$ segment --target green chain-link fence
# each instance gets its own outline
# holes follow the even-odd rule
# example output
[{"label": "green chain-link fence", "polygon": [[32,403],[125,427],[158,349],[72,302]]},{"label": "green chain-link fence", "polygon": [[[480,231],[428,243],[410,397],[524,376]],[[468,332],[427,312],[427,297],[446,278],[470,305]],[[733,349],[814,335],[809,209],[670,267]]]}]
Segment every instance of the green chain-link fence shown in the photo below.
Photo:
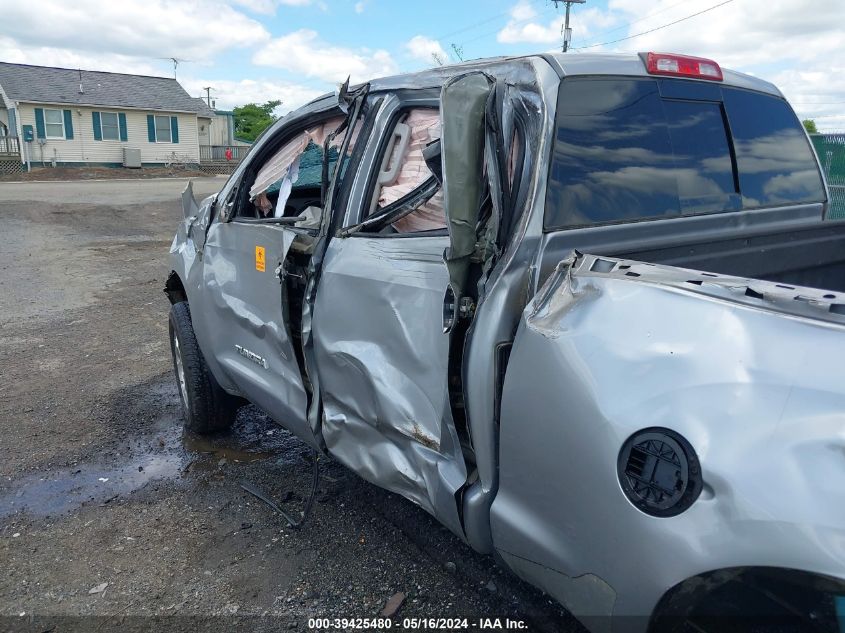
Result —
[{"label": "green chain-link fence", "polygon": [[845,218],[845,133],[830,133],[826,134],[811,134],[811,139],[826,177],[830,194],[830,204],[827,218],[836,219]]}]

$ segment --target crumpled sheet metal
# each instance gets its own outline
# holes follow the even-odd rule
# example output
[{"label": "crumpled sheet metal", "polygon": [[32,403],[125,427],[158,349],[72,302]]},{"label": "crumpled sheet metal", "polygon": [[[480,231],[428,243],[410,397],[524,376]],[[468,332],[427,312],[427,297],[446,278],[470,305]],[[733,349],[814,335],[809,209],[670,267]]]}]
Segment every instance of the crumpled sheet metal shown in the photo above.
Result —
[{"label": "crumpled sheet metal", "polygon": [[[735,289],[752,285],[765,296],[789,292],[809,295],[817,291],[761,282],[583,255],[561,264],[524,312],[507,371],[503,397],[500,442],[500,488],[491,508],[494,547],[574,579],[588,573],[603,580],[616,594],[614,615],[648,615],[665,591],[690,577],[713,570],[738,566],[772,566],[845,578],[845,490],[842,465],[845,454],[845,386],[841,371],[845,350],[845,330],[838,315],[808,316],[784,310],[779,300],[757,299]],[[652,426],[671,428],[691,442],[700,460],[705,484],[700,498],[685,512],[669,519],[651,517],[634,508],[620,490],[616,465],[622,443],[636,431]],[[577,615],[599,615],[605,610],[605,600],[571,602],[568,582],[550,583],[522,569],[521,574],[544,587]]]},{"label": "crumpled sheet metal", "polygon": [[[307,399],[294,350],[285,322],[281,318],[282,288],[272,270],[286,255],[292,244],[293,235],[283,227],[242,223],[232,223],[227,225],[215,224],[208,233],[202,269],[204,291],[197,294],[191,303],[194,328],[205,357],[214,363],[213,372],[218,381],[230,388],[239,383],[244,396],[302,439],[313,446],[315,442],[311,428],[304,420]],[[253,249],[245,250],[243,244],[264,246],[267,270],[261,274],[255,271]],[[235,345],[241,345],[265,360],[266,366],[243,360]],[[214,328],[219,323],[228,324],[225,329]],[[232,259],[231,253],[238,253],[240,257]]]},{"label": "crumpled sheet metal", "polygon": [[501,230],[512,236],[479,292],[479,303],[466,340],[463,373],[466,414],[477,465],[478,480],[465,491],[463,516],[467,539],[477,551],[491,552],[493,547],[489,524],[489,509],[498,486],[498,413],[497,409],[499,377],[496,364],[490,362],[490,350],[512,341],[523,308],[530,297],[526,297],[537,251],[537,241],[542,234],[542,212],[544,185],[548,172],[536,166],[547,153],[554,133],[553,106],[557,100],[557,91],[552,69],[546,64],[523,61],[508,77],[498,79],[508,81],[501,118],[505,139],[509,139],[516,117],[525,122],[524,161],[517,175],[516,196],[513,206],[515,217],[502,219]]},{"label": "crumpled sheet metal", "polygon": [[443,189],[450,243],[445,259],[456,299],[460,300],[466,281],[469,259],[476,247],[476,226],[483,189],[484,173],[484,138],[485,128],[484,117],[487,98],[495,82],[490,76],[484,73],[477,72],[454,77],[443,85],[441,96]]},{"label": "crumpled sheet metal", "polygon": [[454,493],[464,484],[467,475],[451,416],[448,389],[448,336],[443,333],[439,318],[448,277],[440,259],[447,242],[446,236],[390,240],[357,236],[335,241],[325,261],[315,311],[314,353],[321,384],[324,414],[321,434],[331,455],[368,480],[407,497],[445,522],[457,534],[462,534]]}]

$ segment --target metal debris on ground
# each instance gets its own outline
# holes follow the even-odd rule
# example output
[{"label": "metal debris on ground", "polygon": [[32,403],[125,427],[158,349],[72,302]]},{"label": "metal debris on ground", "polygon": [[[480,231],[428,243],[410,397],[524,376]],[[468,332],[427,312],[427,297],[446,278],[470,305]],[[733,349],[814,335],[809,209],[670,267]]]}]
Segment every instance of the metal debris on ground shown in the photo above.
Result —
[{"label": "metal debris on ground", "polygon": [[[288,524],[293,529],[298,529],[305,523],[310,513],[317,492],[319,481],[319,457],[317,453],[313,451],[312,456],[313,471],[312,469],[312,488],[300,518],[296,520],[255,486],[249,482],[241,482],[240,487],[257,498],[265,503],[284,517]],[[289,492],[285,499],[290,498]]]}]

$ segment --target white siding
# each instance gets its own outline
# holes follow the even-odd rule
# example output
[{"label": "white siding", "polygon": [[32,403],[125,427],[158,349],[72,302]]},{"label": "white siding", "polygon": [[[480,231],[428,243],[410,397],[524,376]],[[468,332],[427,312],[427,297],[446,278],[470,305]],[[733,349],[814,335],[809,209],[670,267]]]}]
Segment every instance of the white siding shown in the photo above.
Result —
[{"label": "white siding", "polygon": [[[49,163],[54,156],[59,163],[69,162],[76,163],[123,163],[123,147],[140,148],[142,163],[162,163],[171,159],[174,151],[179,161],[199,162],[197,114],[125,110],[97,107],[33,105],[21,103],[18,109],[20,125],[32,125],[35,134],[35,107],[72,110],[74,139],[70,140],[47,139],[43,149],[44,162]],[[127,141],[94,140],[92,111],[106,112],[124,112],[127,120]],[[179,143],[152,143],[148,141],[147,114],[174,116],[178,118]],[[32,162],[39,166],[41,159],[41,147],[36,139],[32,144]]]},{"label": "white siding", "polygon": [[199,145],[210,145],[210,130],[212,123],[212,119],[201,117],[198,120],[199,131],[198,129],[198,139]]},{"label": "white siding", "polygon": [[210,144],[212,145],[225,146],[230,144],[229,135],[229,115],[216,115],[214,119],[212,119],[211,124]]}]

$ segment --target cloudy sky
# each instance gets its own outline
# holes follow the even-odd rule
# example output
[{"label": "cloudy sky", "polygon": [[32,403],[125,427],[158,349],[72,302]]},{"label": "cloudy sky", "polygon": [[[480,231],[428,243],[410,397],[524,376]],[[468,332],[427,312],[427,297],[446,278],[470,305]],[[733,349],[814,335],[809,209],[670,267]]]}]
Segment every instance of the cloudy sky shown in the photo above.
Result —
[{"label": "cloudy sky", "polygon": [[[0,61],[172,76],[172,63],[160,58],[179,57],[178,78],[190,93],[200,97],[203,86],[211,86],[219,108],[252,101],[283,100],[282,113],[330,89],[349,74],[355,80],[421,69],[434,64],[433,54],[444,60],[457,59],[452,44],[461,49],[464,58],[518,54],[558,48],[563,10],[549,0],[431,0],[424,2],[394,0],[41,0],[0,0]],[[822,130],[845,130],[845,0],[589,0],[573,8],[573,47],[583,51],[670,51],[711,57],[723,65],[772,80],[781,87],[802,117],[814,117]]]}]

